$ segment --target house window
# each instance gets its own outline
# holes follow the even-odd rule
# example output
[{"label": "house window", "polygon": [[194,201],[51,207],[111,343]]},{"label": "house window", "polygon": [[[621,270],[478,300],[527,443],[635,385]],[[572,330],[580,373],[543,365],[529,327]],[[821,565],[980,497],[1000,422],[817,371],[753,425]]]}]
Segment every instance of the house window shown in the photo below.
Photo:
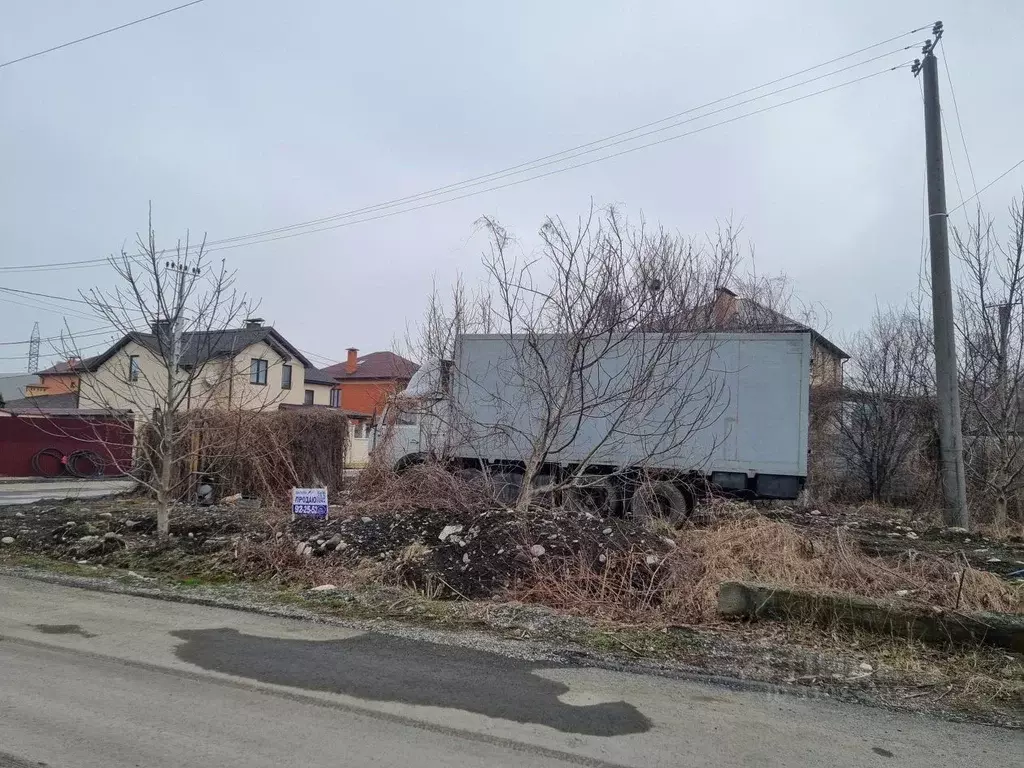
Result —
[{"label": "house window", "polygon": [[251,364],[250,383],[257,385],[267,385],[268,361],[264,359],[252,359]]},{"label": "house window", "polygon": [[340,407],[340,390],[332,389],[330,393],[330,406],[336,408]]},{"label": "house window", "polygon": [[281,385],[282,389],[291,389],[292,383],[292,366],[287,364],[282,366],[282,378]]},{"label": "house window", "polygon": [[305,390],[304,395],[304,405],[314,405],[314,390]]},{"label": "house window", "polygon": [[140,371],[139,355],[131,355],[129,358],[129,363],[128,380],[131,382],[139,381]]}]

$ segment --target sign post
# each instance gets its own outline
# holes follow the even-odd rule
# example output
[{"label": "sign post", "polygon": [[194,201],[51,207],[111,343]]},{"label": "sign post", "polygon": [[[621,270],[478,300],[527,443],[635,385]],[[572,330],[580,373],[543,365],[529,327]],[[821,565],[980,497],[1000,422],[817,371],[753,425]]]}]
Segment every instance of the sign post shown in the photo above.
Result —
[{"label": "sign post", "polygon": [[326,488],[292,488],[292,519],[301,518],[322,519],[328,520],[328,497]]}]

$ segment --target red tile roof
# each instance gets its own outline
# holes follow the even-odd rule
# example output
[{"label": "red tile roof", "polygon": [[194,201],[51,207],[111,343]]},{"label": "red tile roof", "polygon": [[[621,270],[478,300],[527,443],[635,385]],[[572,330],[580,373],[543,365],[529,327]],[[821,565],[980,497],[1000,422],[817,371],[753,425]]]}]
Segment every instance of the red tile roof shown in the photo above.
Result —
[{"label": "red tile roof", "polygon": [[323,372],[340,380],[355,379],[389,379],[408,380],[419,369],[419,365],[392,352],[384,351],[370,353],[357,357],[357,370],[351,374],[346,371],[347,362],[341,362],[324,369]]}]

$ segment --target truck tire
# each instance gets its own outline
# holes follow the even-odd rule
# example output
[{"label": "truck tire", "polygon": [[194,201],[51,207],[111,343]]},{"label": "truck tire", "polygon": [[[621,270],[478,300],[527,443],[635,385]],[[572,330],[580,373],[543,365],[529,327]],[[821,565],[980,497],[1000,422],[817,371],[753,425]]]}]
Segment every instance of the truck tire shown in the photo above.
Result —
[{"label": "truck tire", "polygon": [[574,484],[565,489],[564,494],[567,504],[571,509],[601,516],[619,516],[623,508],[623,498],[617,483],[610,476],[588,475],[579,477],[578,484]]},{"label": "truck tire", "polygon": [[677,527],[683,524],[689,517],[693,509],[692,495],[685,492],[670,481],[652,481],[638,486],[630,501],[630,516],[638,520],[663,519]]},{"label": "truck tire", "polygon": [[455,473],[457,478],[466,485],[482,490],[487,487],[487,478],[484,472],[478,468],[464,468],[459,470]]},{"label": "truck tire", "polygon": [[533,477],[531,481],[531,505],[546,507],[553,507],[555,499],[555,492],[550,490],[546,491],[541,491],[537,490],[554,484],[554,476],[549,474],[538,474]]},{"label": "truck tire", "polygon": [[523,476],[521,473],[511,472],[494,472],[490,478],[496,500],[505,505],[514,505],[518,500],[522,488]]},{"label": "truck tire", "polygon": [[399,474],[410,468],[410,467],[420,465],[424,463],[424,458],[423,454],[417,453],[409,454],[401,458],[394,466],[394,471]]}]

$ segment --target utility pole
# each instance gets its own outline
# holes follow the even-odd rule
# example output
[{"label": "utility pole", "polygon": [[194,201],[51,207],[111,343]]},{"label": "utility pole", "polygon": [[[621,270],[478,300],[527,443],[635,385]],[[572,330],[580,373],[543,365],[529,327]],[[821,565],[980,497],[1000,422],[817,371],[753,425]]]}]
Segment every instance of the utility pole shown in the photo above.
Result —
[{"label": "utility pole", "polygon": [[40,342],[40,333],[38,320],[33,325],[32,333],[30,337],[28,359],[28,373],[33,374],[39,370]]},{"label": "utility pole", "polygon": [[924,44],[922,60],[915,61],[912,71],[923,76],[926,158],[931,265],[931,274],[941,478],[945,505],[945,520],[948,525],[967,528],[969,524],[963,456],[960,402],[948,241],[948,217],[945,192],[941,120],[936,59],[934,49],[943,32],[941,20],[932,27],[934,39]]},{"label": "utility pole", "polygon": [[997,382],[1000,407],[1003,411],[1004,400],[1008,395],[1007,381],[1008,371],[1008,351],[1009,329],[1011,314],[1011,303],[1002,303],[997,305],[999,324],[999,330],[997,368]]},{"label": "utility pole", "polygon": [[172,316],[168,318],[171,346],[171,351],[173,370],[176,374],[180,365],[182,333],[184,322],[184,306],[186,299],[185,281],[187,275],[191,280],[200,275],[199,267],[190,267],[185,263],[167,262],[166,267],[177,276],[175,287]]}]

